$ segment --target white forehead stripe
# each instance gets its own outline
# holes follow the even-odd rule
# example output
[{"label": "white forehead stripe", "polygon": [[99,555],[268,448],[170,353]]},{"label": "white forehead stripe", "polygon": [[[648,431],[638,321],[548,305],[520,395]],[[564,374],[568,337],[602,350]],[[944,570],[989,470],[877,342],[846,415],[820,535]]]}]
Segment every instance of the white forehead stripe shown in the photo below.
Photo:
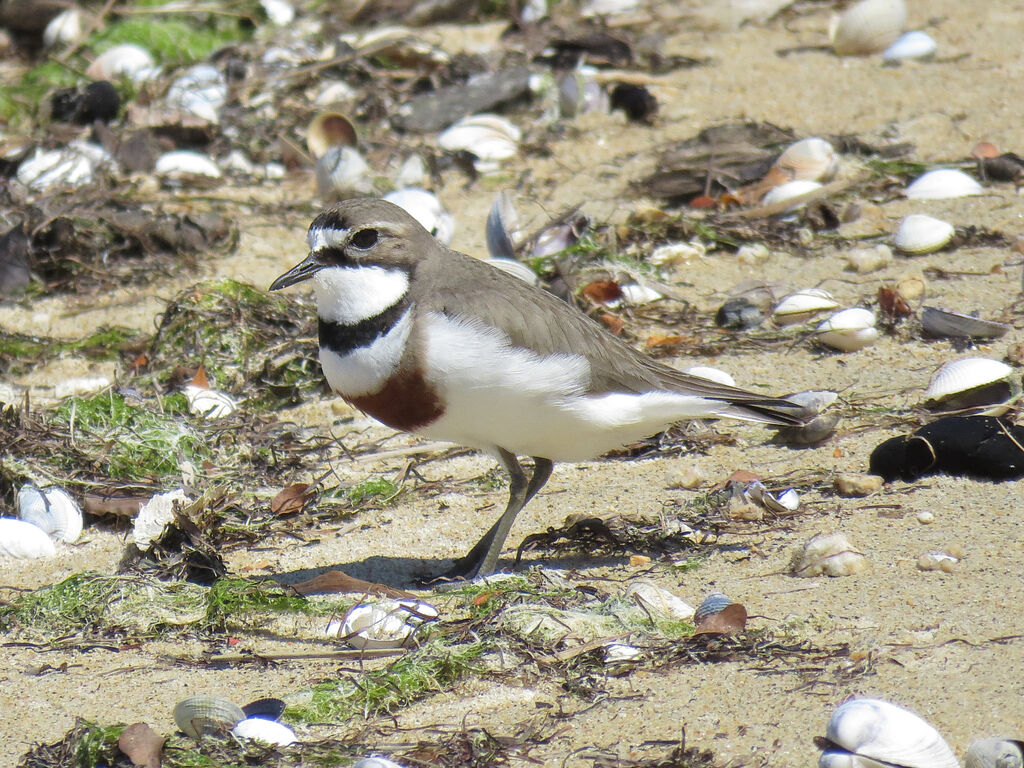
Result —
[{"label": "white forehead stripe", "polygon": [[403,269],[388,269],[378,266],[355,266],[351,267],[329,267],[319,270],[313,277],[318,307],[318,315],[323,320],[349,326],[376,316],[402,299],[409,288],[408,274]]},{"label": "white forehead stripe", "polygon": [[307,233],[307,241],[310,251],[315,252],[325,247],[343,247],[347,242],[351,232],[351,228],[311,228]]},{"label": "white forehead stripe", "polygon": [[340,355],[326,347],[320,347],[320,360],[327,381],[335,392],[349,398],[378,393],[382,389],[399,364],[411,329],[411,307],[402,316],[389,331],[366,346],[357,348],[344,355]]}]

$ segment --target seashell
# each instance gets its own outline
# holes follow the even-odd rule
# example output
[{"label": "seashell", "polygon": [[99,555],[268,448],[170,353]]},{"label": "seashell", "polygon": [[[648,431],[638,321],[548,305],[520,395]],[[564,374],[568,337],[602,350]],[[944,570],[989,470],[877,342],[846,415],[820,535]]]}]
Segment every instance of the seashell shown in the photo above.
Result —
[{"label": "seashell", "polygon": [[218,419],[223,418],[237,411],[237,401],[227,393],[214,389],[190,384],[185,386],[184,391],[191,412],[206,419]]},{"label": "seashell", "polygon": [[744,495],[754,503],[772,512],[780,514],[795,511],[799,506],[799,494],[793,489],[788,489],[776,495],[771,494],[760,481],[755,481],[744,487]]},{"label": "seashell", "polygon": [[382,198],[404,209],[438,240],[445,245],[450,244],[454,231],[454,217],[444,209],[439,199],[431,192],[417,188],[404,188],[389,193]]},{"label": "seashell", "polygon": [[955,233],[955,228],[950,224],[937,218],[924,214],[912,214],[907,216],[902,220],[893,236],[893,245],[901,251],[911,254],[925,254],[939,250],[949,243]]},{"label": "seashell", "polygon": [[832,48],[837,55],[866,55],[884,50],[898,38],[906,22],[906,6],[904,0],[861,0],[841,14],[836,23],[832,36]]},{"label": "seashell", "polygon": [[199,739],[204,735],[212,733],[221,733],[229,731],[246,718],[242,709],[230,701],[219,697],[208,695],[201,695],[191,697],[180,702],[174,707],[173,716],[178,728],[192,738]]},{"label": "seashell", "polygon": [[518,217],[509,191],[503,190],[497,195],[487,218],[485,230],[486,240],[489,254],[494,259],[515,260],[515,246],[513,241],[518,225]]},{"label": "seashell", "polygon": [[704,257],[707,251],[707,247],[697,240],[687,242],[676,242],[663,244],[655,248],[648,256],[646,260],[651,264],[657,266],[664,266],[685,264]]},{"label": "seashell", "polygon": [[266,14],[269,21],[276,26],[282,27],[291,24],[295,17],[295,8],[286,0],[260,0],[260,4]]},{"label": "seashell", "polygon": [[175,150],[161,155],[156,161],[154,172],[158,175],[173,183],[185,183],[201,179],[218,179],[222,176],[220,169],[212,159],[198,152],[187,150]]},{"label": "seashell", "polygon": [[[780,204],[822,187],[820,182],[807,179],[796,179],[784,183],[769,190],[761,200],[761,206]],[[806,204],[802,202],[785,209],[792,210]]]},{"label": "seashell", "polygon": [[1020,396],[1020,384],[1011,380],[1013,368],[999,361],[986,358],[973,357],[952,361],[943,365],[933,376],[923,396],[924,407],[934,412],[945,413],[967,411],[982,415],[998,416],[1010,409],[1010,405]]},{"label": "seashell", "polygon": [[905,191],[907,198],[912,199],[949,199],[982,194],[985,190],[975,179],[964,172],[956,169],[938,169],[927,172],[914,181]]},{"label": "seashell", "polygon": [[581,66],[563,76],[558,82],[558,101],[559,113],[564,117],[570,117],[597,112],[606,113],[610,111],[610,101],[607,93],[601,85],[594,78],[596,71],[593,67]]},{"label": "seashell", "polygon": [[613,665],[626,664],[639,661],[642,655],[642,651],[634,646],[623,643],[612,642],[604,647],[603,663],[607,665]]},{"label": "seashell", "polygon": [[286,704],[283,700],[275,698],[262,698],[251,702],[242,708],[246,718],[260,718],[270,720],[278,720],[284,712],[286,708]]},{"label": "seashell", "polygon": [[733,377],[726,372],[716,368],[708,366],[692,366],[684,370],[685,373],[711,381],[733,387],[737,386]]},{"label": "seashell", "polygon": [[66,147],[56,150],[44,150],[38,147],[33,154],[18,166],[17,177],[20,182],[32,190],[40,192],[59,187],[79,187],[92,181],[99,158],[111,159],[100,147],[93,145],[86,151],[84,142],[72,142]]},{"label": "seashell", "polygon": [[384,600],[375,604],[358,604],[348,611],[339,628],[339,637],[350,645],[359,649],[394,648],[408,644],[421,624],[437,618],[438,612],[436,608],[428,603],[410,600]]},{"label": "seashell", "polygon": [[852,575],[862,571],[867,567],[867,561],[863,553],[853,547],[843,533],[831,533],[812,536],[790,562],[790,572],[799,577],[812,577],[820,575],[835,577]]},{"label": "seashell", "polygon": [[538,235],[530,252],[530,257],[535,259],[553,256],[571,247],[577,242],[579,235],[571,224],[562,224],[550,227],[544,230]]},{"label": "seashell", "polygon": [[836,174],[839,164],[839,158],[829,141],[816,137],[809,137],[791,144],[776,160],[775,167],[785,172],[790,179],[818,181],[827,180]]},{"label": "seashell", "polygon": [[33,559],[55,555],[57,551],[53,541],[45,531],[32,523],[12,518],[0,518],[0,557],[8,557],[18,559]]},{"label": "seashell", "polygon": [[320,196],[331,197],[353,193],[366,193],[372,189],[369,166],[359,151],[349,146],[339,145],[327,148],[323,156],[317,160],[315,171],[317,185]]},{"label": "seashell", "polygon": [[489,258],[483,260],[487,263],[532,285],[539,285],[540,281],[536,273],[527,265],[514,259],[498,258]]},{"label": "seashell", "polygon": [[61,380],[54,387],[54,399],[63,399],[69,397],[95,393],[107,388],[111,385],[110,379],[104,376],[94,377],[75,377]]},{"label": "seashell", "polygon": [[43,46],[49,48],[59,45],[65,45],[75,42],[82,36],[82,12],[76,8],[68,8],[60,13],[47,24],[43,32]]},{"label": "seashell", "polygon": [[917,29],[903,34],[882,53],[883,61],[891,63],[900,62],[906,60],[921,60],[929,58],[934,55],[938,47],[936,41],[926,33]]},{"label": "seashell", "polygon": [[517,154],[521,133],[517,127],[505,118],[490,114],[478,114],[463,118],[440,134],[438,138],[439,147],[447,151],[468,151],[477,158],[475,165],[478,171],[485,172],[496,170],[500,161],[513,157]]},{"label": "seashell", "polygon": [[215,67],[205,64],[192,67],[172,83],[165,98],[168,106],[188,113],[213,124],[219,122],[219,111],[227,101],[228,93],[228,86],[225,76]]},{"label": "seashell", "polygon": [[150,500],[141,506],[133,522],[133,536],[136,546],[141,550],[145,551],[153,541],[159,539],[167,525],[174,521],[174,503],[179,502],[182,506],[191,502],[182,488],[154,495]]},{"label": "seashell", "polygon": [[636,305],[652,302],[664,298],[663,294],[648,286],[635,283],[626,283],[619,286],[622,299],[629,304]]},{"label": "seashell", "polygon": [[787,296],[780,301],[773,311],[772,318],[775,323],[781,326],[805,322],[818,313],[837,309],[839,304],[832,295],[823,289],[809,288]]},{"label": "seashell", "polygon": [[835,402],[838,397],[837,393],[829,391],[807,391],[788,395],[784,398],[803,407],[808,416],[815,415],[800,426],[778,428],[777,433],[780,440],[794,444],[809,445],[821,442],[832,434],[840,419],[839,412],[822,413],[823,411]]},{"label": "seashell", "polygon": [[923,307],[920,316],[922,326],[925,332],[934,337],[967,338],[998,338],[1004,335],[1010,330],[1010,326],[1005,324],[981,319],[973,316],[933,307]]},{"label": "seashell", "polygon": [[717,326],[725,328],[733,328],[742,330],[757,327],[764,321],[764,315],[762,309],[745,297],[735,297],[725,301],[716,312],[715,321]]},{"label": "seashell", "polygon": [[406,768],[403,765],[381,756],[371,756],[361,759],[352,765],[352,768]]},{"label": "seashell", "polygon": [[1024,768],[1024,752],[1021,741],[999,738],[986,738],[973,741],[966,752],[964,764],[965,768]]},{"label": "seashell", "polygon": [[20,489],[17,498],[18,518],[37,526],[56,540],[70,543],[76,541],[81,534],[83,526],[83,515],[80,507],[67,491],[58,487],[42,489],[28,483]]},{"label": "seashell", "polygon": [[874,327],[875,319],[873,312],[863,308],[840,310],[818,325],[816,330],[817,338],[821,343],[842,351],[856,351],[872,344],[879,336],[878,330]]},{"label": "seashell", "polygon": [[136,44],[121,44],[112,47],[100,54],[89,66],[86,70],[86,74],[95,80],[117,80],[121,78],[126,78],[137,83],[156,77],[160,72],[149,52]]},{"label": "seashell", "polygon": [[660,618],[675,621],[689,621],[693,619],[695,612],[694,607],[690,605],[669,591],[649,582],[643,581],[637,581],[630,585],[622,597],[633,599],[653,619]]},{"label": "seashell", "polygon": [[329,149],[340,146],[355,147],[357,143],[357,134],[354,126],[346,116],[336,112],[322,112],[315,115],[307,129],[307,147],[312,157],[316,160],[322,159]]},{"label": "seashell", "polygon": [[292,729],[281,723],[271,720],[255,717],[250,717],[240,721],[231,729],[231,733],[239,738],[249,739],[277,746],[287,746],[297,742],[296,735]]},{"label": "seashell", "polygon": [[717,591],[709,594],[696,609],[693,618],[694,624],[698,625],[704,622],[710,617],[720,612],[734,602],[722,592]]},{"label": "seashell", "polygon": [[819,768],[847,765],[871,766],[874,760],[892,767],[913,768],[958,768],[956,757],[936,729],[912,712],[888,702],[874,699],[853,699],[842,704],[833,712],[826,730],[826,738],[839,749],[829,751],[868,759],[860,762],[837,762],[838,757],[820,758]]},{"label": "seashell", "polygon": [[946,573],[952,573],[960,562],[960,558],[951,554],[943,552],[927,552],[922,554],[918,557],[917,564],[917,569],[924,571],[931,571],[940,570]]}]

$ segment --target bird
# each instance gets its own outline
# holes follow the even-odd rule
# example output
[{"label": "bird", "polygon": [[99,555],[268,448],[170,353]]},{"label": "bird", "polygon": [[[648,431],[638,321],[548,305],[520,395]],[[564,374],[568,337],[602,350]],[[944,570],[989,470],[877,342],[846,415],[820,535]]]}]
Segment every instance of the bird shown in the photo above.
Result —
[{"label": "bird", "polygon": [[[350,198],[318,213],[307,231],[308,256],[271,283],[272,292],[307,281],[313,282],[318,318],[320,362],[329,387],[351,405],[393,429],[485,451],[493,454],[509,476],[509,497],[503,513],[466,556],[457,559],[449,575],[469,579],[493,574],[515,517],[548,481],[556,461],[583,461],[661,431],[678,421],[725,416],[783,426],[800,425],[810,418],[806,408],[788,400],[758,394],[696,377],[658,362],[629,346],[572,305],[487,263],[442,245],[402,208],[377,198]],[[518,457],[534,459],[529,477]]]}]

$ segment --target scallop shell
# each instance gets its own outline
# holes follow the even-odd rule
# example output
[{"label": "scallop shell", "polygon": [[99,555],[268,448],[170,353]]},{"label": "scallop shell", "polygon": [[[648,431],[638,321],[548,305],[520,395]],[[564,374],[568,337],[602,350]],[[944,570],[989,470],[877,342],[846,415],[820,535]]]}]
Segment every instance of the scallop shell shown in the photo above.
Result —
[{"label": "scallop shell", "polygon": [[450,244],[454,231],[455,224],[453,216],[444,209],[439,199],[432,193],[422,189],[410,187],[393,191],[384,196],[384,199],[397,205],[405,210],[439,241],[445,245]]},{"label": "scallop shell", "polygon": [[354,126],[346,116],[336,112],[321,112],[314,116],[307,129],[307,147],[312,157],[316,160],[320,160],[331,147],[342,146],[355,147],[357,143],[357,134]]},{"label": "scallop shell", "polygon": [[654,618],[660,618],[675,621],[689,621],[693,619],[696,609],[669,591],[649,582],[643,581],[636,581],[622,595],[626,598],[630,598]]},{"label": "scallop shell", "polygon": [[999,415],[1009,409],[1009,405],[1020,395],[1020,386],[1010,379],[1014,369],[999,361],[986,358],[973,357],[953,361],[945,364],[934,374],[923,396],[925,407],[932,410],[951,411],[971,410],[987,415]]},{"label": "scallop shell", "polygon": [[717,591],[709,594],[696,609],[693,618],[694,624],[699,625],[712,616],[719,613],[734,602],[722,592]]},{"label": "scallop shell", "polygon": [[318,190],[321,196],[326,197],[369,192],[372,187],[369,166],[359,151],[349,145],[330,146],[316,162],[315,173]]},{"label": "scallop shell", "polygon": [[241,720],[231,729],[231,733],[237,737],[253,740],[277,746],[286,746],[296,743],[297,739],[293,730],[285,725],[275,721],[256,717],[252,717]]},{"label": "scallop shell", "polygon": [[137,83],[155,77],[159,71],[152,56],[143,48],[134,44],[122,44],[114,46],[100,54],[89,66],[86,70],[87,75],[96,80],[117,80],[121,78],[127,78]]},{"label": "scallop shell", "polygon": [[906,197],[910,199],[948,199],[983,194],[984,189],[975,179],[962,171],[955,169],[938,169],[927,172],[914,181],[905,191]]},{"label": "scallop shell", "polygon": [[936,337],[963,338],[998,338],[1006,334],[1010,329],[1009,325],[933,307],[922,307],[920,317],[923,328],[929,335]]},{"label": "scallop shell", "polygon": [[908,60],[919,60],[926,59],[934,55],[938,47],[936,41],[926,33],[915,29],[902,35],[883,52],[883,60],[890,63]]},{"label": "scallop shell", "polygon": [[173,717],[179,729],[192,738],[199,739],[206,734],[228,732],[246,717],[241,708],[226,699],[209,695],[200,695],[188,698],[178,703],[173,710]]},{"label": "scallop shell", "polygon": [[1021,746],[1021,741],[999,738],[987,738],[973,741],[967,751],[964,764],[966,768],[1024,768],[1024,751]]},{"label": "scallop shell", "polygon": [[955,228],[950,224],[937,218],[924,214],[912,214],[907,216],[902,220],[893,236],[893,245],[901,251],[911,254],[925,254],[939,250],[949,243],[955,233]]},{"label": "scallop shell", "polygon": [[514,259],[500,258],[501,257],[484,259],[485,262],[532,285],[539,285],[540,281],[536,273],[527,265]]},{"label": "scallop shell", "polygon": [[906,6],[904,0],[862,0],[845,11],[838,19],[832,37],[832,44],[834,52],[839,55],[866,55],[884,50],[898,38],[906,22]]},{"label": "scallop shell", "polygon": [[713,367],[707,366],[692,366],[684,370],[685,373],[693,376],[733,387],[737,386],[735,380],[729,373]]},{"label": "scallop shell", "polygon": [[826,140],[816,137],[808,137],[792,144],[776,159],[775,166],[785,172],[791,179],[800,180],[822,181],[831,178],[838,168],[839,158],[831,144]]},{"label": "scallop shell", "polygon": [[213,420],[223,418],[235,412],[238,406],[237,401],[228,394],[218,390],[190,384],[185,386],[184,391],[191,412],[205,419]]},{"label": "scallop shell", "polygon": [[53,541],[46,532],[34,524],[21,520],[10,518],[0,518],[0,557],[8,557],[18,559],[33,559],[55,555],[57,550]]},{"label": "scallop shell", "polygon": [[375,604],[358,604],[349,610],[340,625],[339,636],[350,645],[359,649],[395,648],[404,646],[409,643],[418,627],[425,621],[435,619],[438,615],[437,609],[428,603],[408,600],[399,601],[385,600]]},{"label": "scallop shell", "polygon": [[70,543],[76,541],[81,534],[83,526],[83,515],[80,507],[67,491],[58,487],[51,487],[44,490],[28,483],[19,490],[17,501],[19,519],[23,520],[37,526],[56,540]]},{"label": "scallop shell", "polygon": [[[822,187],[820,182],[807,179],[796,179],[784,183],[769,190],[761,200],[761,205],[766,206],[780,204]],[[786,210],[792,210],[806,203],[799,203]]]},{"label": "scallop shell", "polygon": [[842,351],[856,351],[872,344],[879,336],[878,330],[874,327],[875,319],[873,312],[863,308],[852,308],[837,312],[821,323],[816,330],[817,338],[821,343]]},{"label": "scallop shell", "polygon": [[[870,699],[853,699],[842,704],[833,712],[826,730],[826,738],[842,750],[854,755],[906,768],[958,768],[958,760],[936,729],[912,712],[885,701]],[[831,767],[841,763],[828,763]]]},{"label": "scallop shell", "polygon": [[488,114],[479,114],[466,117],[454,124],[438,136],[439,147],[448,151],[468,151],[477,158],[476,167],[482,172],[496,169],[501,161],[515,156],[518,152],[518,143],[521,138],[521,133],[517,127],[508,120],[500,116]]},{"label": "scallop shell", "polygon": [[833,296],[825,290],[816,288],[809,288],[784,297],[773,310],[772,319],[777,325],[786,325],[804,322],[819,313],[836,309],[840,306]]}]

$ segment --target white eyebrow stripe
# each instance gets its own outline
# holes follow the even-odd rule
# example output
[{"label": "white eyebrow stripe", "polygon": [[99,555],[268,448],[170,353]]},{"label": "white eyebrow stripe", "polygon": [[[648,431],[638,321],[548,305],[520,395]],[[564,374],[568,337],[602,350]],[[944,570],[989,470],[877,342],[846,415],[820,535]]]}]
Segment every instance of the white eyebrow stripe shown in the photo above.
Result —
[{"label": "white eyebrow stripe", "polygon": [[347,244],[352,231],[351,228],[310,228],[307,234],[307,242],[311,252],[315,252],[326,247],[342,247]]}]

